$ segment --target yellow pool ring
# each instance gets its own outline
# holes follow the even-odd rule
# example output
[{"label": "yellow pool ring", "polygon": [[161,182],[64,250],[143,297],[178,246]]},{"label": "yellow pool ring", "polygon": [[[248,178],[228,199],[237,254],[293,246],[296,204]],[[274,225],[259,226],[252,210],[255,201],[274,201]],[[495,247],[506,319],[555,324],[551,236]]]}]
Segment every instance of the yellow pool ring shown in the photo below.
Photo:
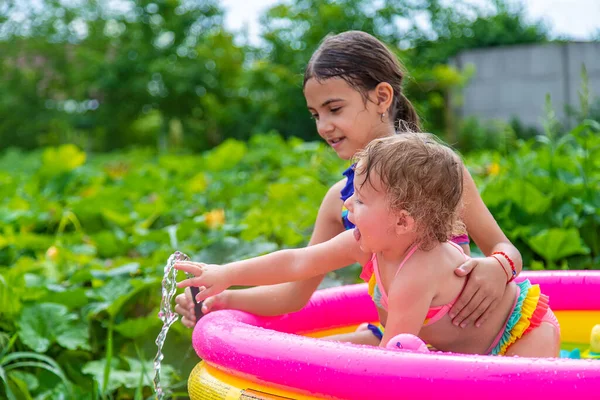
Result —
[{"label": "yellow pool ring", "polygon": [[285,399],[312,400],[320,398],[269,386],[225,373],[203,361],[195,366],[190,375],[188,382],[188,391],[191,399],[196,400],[280,400]]},{"label": "yellow pool ring", "polygon": [[593,327],[600,322],[600,311],[592,310],[594,311],[553,311],[559,322],[561,330],[561,341],[569,343],[578,343],[585,347],[589,346],[590,342],[590,333]]}]

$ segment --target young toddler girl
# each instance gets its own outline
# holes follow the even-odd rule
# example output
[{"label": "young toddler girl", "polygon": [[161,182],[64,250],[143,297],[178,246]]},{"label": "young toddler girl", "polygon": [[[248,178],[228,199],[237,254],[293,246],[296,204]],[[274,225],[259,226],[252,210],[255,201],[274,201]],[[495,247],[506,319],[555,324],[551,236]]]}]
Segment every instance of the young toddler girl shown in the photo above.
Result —
[{"label": "young toddler girl", "polygon": [[494,255],[509,282],[499,304],[485,325],[462,328],[453,324],[448,312],[465,287],[466,278],[455,275],[454,270],[468,258],[459,245],[447,240],[460,228],[459,216],[462,195],[464,167],[458,154],[429,134],[405,133],[373,141],[355,156],[354,194],[344,203],[348,211],[347,219],[356,227],[338,235],[329,241],[305,248],[281,250],[270,254],[221,266],[192,262],[179,262],[174,267],[196,276],[179,282],[178,287],[200,286],[198,301],[217,294],[232,286],[268,285],[305,279],[335,270],[356,262],[364,266],[361,276],[368,281],[375,275],[370,292],[380,311],[380,320],[385,329],[380,345],[385,348],[391,338],[401,334],[414,334],[438,350],[463,353],[525,356],[534,357],[556,357],[559,350],[559,330],[558,323],[538,285],[533,285],[528,281],[514,284],[514,267],[510,267],[510,258],[501,252]]}]

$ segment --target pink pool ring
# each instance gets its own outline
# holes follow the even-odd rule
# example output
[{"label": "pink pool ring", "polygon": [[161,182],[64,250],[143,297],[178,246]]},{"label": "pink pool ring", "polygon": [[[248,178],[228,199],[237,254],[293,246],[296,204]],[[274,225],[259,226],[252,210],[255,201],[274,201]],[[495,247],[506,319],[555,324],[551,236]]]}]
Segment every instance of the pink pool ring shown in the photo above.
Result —
[{"label": "pink pool ring", "polygon": [[[417,341],[409,351],[339,343],[305,336],[317,332],[352,326],[377,319],[377,312],[367,292],[366,283],[317,291],[302,311],[277,317],[261,317],[238,311],[227,310],[210,313],[199,321],[193,332],[193,346],[202,361],[190,375],[188,386],[191,399],[204,399],[208,390],[214,398],[242,398],[245,393],[254,393],[255,398],[283,398],[306,399],[330,398],[343,399],[392,398],[437,399],[453,395],[462,399],[504,399],[514,396],[521,398],[557,398],[600,399],[600,362],[596,360],[550,359],[464,355],[425,351]],[[563,341],[589,344],[591,328],[600,322],[600,271],[558,271],[554,272],[525,272],[521,276],[541,285],[542,291],[550,296],[552,307],[560,322]]]}]

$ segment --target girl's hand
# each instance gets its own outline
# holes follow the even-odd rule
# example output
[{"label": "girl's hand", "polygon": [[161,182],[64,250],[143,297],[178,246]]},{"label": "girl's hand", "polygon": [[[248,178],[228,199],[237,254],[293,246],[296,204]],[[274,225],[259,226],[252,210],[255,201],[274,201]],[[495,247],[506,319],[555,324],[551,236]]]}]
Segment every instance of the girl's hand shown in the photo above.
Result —
[{"label": "girl's hand", "polygon": [[196,302],[201,302],[209,297],[214,296],[222,292],[230,286],[229,279],[228,268],[218,265],[213,265],[188,261],[178,261],[174,266],[175,269],[194,275],[194,278],[188,278],[176,284],[180,288],[193,286],[197,287],[201,290],[196,297]]},{"label": "girl's hand", "polygon": [[[192,295],[188,286],[184,292],[175,297],[176,302],[175,311],[182,316],[181,322],[188,328],[194,328],[197,321],[195,313],[194,304],[192,300]],[[203,303],[202,308],[202,312],[206,314],[212,311],[215,311],[227,308],[227,299],[228,291],[224,291],[224,292],[206,299]]]},{"label": "girl's hand", "polygon": [[175,308],[175,312],[182,316],[181,321],[183,325],[189,328],[194,328],[196,321],[194,306],[191,293],[189,288],[185,288],[184,292],[176,296],[175,300],[176,304]]},{"label": "girl's hand", "polygon": [[449,314],[453,321],[454,325],[459,326],[463,328],[474,322],[477,327],[482,325],[489,317],[499,303],[503,296],[507,283],[506,273],[494,258],[489,257],[485,258],[474,258],[467,261],[459,267],[455,269],[455,274],[459,276],[464,276],[468,275],[467,283],[459,298],[451,309]]}]

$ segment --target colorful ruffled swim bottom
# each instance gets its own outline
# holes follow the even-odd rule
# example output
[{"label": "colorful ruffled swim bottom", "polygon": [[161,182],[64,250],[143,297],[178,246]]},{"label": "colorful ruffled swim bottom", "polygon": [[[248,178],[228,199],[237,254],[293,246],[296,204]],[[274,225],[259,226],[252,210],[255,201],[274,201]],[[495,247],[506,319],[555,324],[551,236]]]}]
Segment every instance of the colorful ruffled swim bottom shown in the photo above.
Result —
[{"label": "colorful ruffled swim bottom", "polygon": [[[549,297],[541,293],[539,285],[532,285],[528,279],[517,284],[517,295],[513,306],[513,310],[507,320],[504,327],[497,336],[487,352],[487,354],[494,355],[504,355],[509,347],[519,339],[532,330],[540,326],[542,322],[547,322],[552,324],[560,332],[559,323],[549,306]],[[381,308],[380,301],[381,295],[378,290],[374,274],[368,282],[368,291],[377,306]],[[375,336],[381,339],[383,334],[383,328],[371,325],[369,327]]]},{"label": "colorful ruffled swim bottom", "polygon": [[528,279],[517,284],[518,290],[512,313],[510,315],[507,320],[504,328],[498,335],[488,350],[488,354],[493,355],[504,355],[509,347],[519,339],[532,330],[540,326],[542,322],[549,322],[559,330],[558,321],[549,307],[549,297],[541,293],[539,285],[532,285]]}]

